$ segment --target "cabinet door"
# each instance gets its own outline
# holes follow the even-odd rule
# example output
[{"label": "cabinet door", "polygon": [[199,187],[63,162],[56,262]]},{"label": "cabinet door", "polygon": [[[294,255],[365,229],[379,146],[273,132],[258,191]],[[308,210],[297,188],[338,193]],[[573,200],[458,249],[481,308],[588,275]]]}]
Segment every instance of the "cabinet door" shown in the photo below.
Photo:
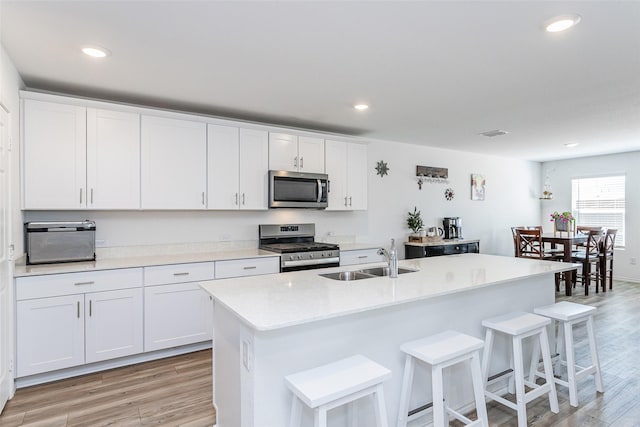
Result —
[{"label": "cabinet door", "polygon": [[348,179],[349,209],[354,210],[366,210],[367,208],[367,146],[362,144],[348,143]]},{"label": "cabinet door", "polygon": [[333,141],[327,140],[325,144],[326,156],[326,171],[329,181],[328,204],[327,210],[348,210],[347,179],[347,143],[338,141]]},{"label": "cabinet door", "polygon": [[240,172],[239,176],[240,186],[240,194],[239,201],[241,209],[264,210],[268,209],[268,154],[269,148],[267,132],[258,130],[240,129]]},{"label": "cabinet door", "polygon": [[378,255],[378,249],[364,249],[362,250],[344,251],[340,251],[340,266],[352,265],[385,261],[384,255]]},{"label": "cabinet door", "polygon": [[212,336],[212,303],[205,291],[201,289],[198,282],[153,286],[145,288],[145,337],[144,351],[150,351],[173,347],[210,340]]},{"label": "cabinet door", "polygon": [[141,130],[142,138],[142,156],[141,160],[142,176],[142,209],[204,209],[206,205],[205,193],[206,183],[206,125],[202,123],[180,120],[147,116],[142,116]]},{"label": "cabinet door", "polygon": [[239,129],[234,127],[214,125],[208,124],[207,129],[208,167],[208,209],[238,209],[240,201],[239,187],[240,161]]},{"label": "cabinet door", "polygon": [[300,172],[317,173],[325,173],[325,149],[324,140],[320,138],[305,137],[301,136],[298,139],[298,163]]},{"label": "cabinet door", "polygon": [[97,209],[138,209],[140,205],[140,114],[87,108],[87,207]]},{"label": "cabinet door", "polygon": [[25,209],[77,209],[86,207],[86,109],[82,107],[31,100],[24,100],[23,119],[23,203]]},{"label": "cabinet door", "polygon": [[21,377],[64,368],[80,365],[84,363],[84,295],[71,295],[67,296],[35,299],[16,302],[16,311],[17,377]]},{"label": "cabinet door", "polygon": [[142,288],[90,293],[85,295],[86,358],[86,363],[90,363],[139,353],[143,352],[143,315]]},{"label": "cabinet door", "polygon": [[269,170],[279,170],[298,171],[298,137],[293,135],[277,133],[269,133]]}]

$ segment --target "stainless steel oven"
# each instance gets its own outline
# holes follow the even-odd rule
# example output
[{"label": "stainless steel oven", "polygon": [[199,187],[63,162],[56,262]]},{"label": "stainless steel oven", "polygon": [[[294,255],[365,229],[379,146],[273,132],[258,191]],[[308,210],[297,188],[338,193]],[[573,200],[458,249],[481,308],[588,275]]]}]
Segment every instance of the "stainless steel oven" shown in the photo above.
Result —
[{"label": "stainless steel oven", "polygon": [[303,173],[286,171],[272,171],[269,171],[269,208],[298,208],[325,209],[328,205],[328,175],[322,174]]}]

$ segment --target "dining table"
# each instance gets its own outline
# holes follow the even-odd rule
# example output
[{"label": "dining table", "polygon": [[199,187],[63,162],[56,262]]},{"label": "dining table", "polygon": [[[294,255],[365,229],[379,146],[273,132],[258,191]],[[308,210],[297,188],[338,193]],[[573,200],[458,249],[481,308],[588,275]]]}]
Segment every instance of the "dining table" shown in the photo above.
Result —
[{"label": "dining table", "polygon": [[[586,243],[588,238],[588,234],[565,232],[556,232],[554,233],[542,233],[541,238],[542,242],[551,244],[552,249],[556,249],[558,244],[563,246],[563,255],[561,260],[564,262],[572,262],[572,246]],[[570,271],[564,272],[565,284],[565,292],[567,296],[572,296],[572,287],[575,270]]]}]

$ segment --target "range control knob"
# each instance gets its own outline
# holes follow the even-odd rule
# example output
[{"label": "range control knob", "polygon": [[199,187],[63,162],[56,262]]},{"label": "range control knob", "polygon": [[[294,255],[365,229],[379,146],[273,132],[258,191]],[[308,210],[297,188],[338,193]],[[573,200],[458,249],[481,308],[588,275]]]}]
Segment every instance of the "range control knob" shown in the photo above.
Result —
[{"label": "range control knob", "polygon": [[314,254],[312,253],[311,254],[310,252],[309,257],[311,260],[314,256]]}]

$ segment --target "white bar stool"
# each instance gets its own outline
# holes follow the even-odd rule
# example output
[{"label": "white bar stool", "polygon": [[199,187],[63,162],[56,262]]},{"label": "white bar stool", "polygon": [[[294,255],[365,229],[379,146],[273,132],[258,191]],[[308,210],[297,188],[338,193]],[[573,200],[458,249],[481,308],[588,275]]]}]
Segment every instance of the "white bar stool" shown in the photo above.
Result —
[{"label": "white bar stool", "polygon": [[[593,374],[595,378],[596,390],[600,392],[604,392],[594,329],[594,315],[596,311],[596,307],[563,301],[552,305],[535,308],[533,312],[559,322],[557,333],[556,347],[559,353],[558,365],[566,365],[568,382],[555,377],[556,383],[569,388],[570,406],[578,407],[577,381],[586,376]],[[573,332],[573,326],[585,322],[587,331],[591,356],[591,365],[587,367],[576,366],[575,358]],[[530,381],[535,381],[535,376],[540,376],[538,369],[538,363],[531,363]],[[536,357],[533,361],[538,360],[536,347]]]},{"label": "white bar stool", "polygon": [[[422,416],[419,412],[409,416],[409,399],[411,392],[416,359],[431,365],[432,373],[433,423],[435,427],[449,426],[449,414],[469,426],[476,425],[488,427],[488,421],[483,388],[482,373],[480,367],[479,353],[484,344],[483,341],[474,337],[453,331],[447,331],[425,338],[401,344],[401,350],[406,353],[405,366],[397,426],[405,427],[409,421]],[[466,361],[470,361],[471,374],[476,406],[477,420],[473,421],[453,409],[447,405],[444,390],[443,369]]]},{"label": "white bar stool", "polygon": [[354,406],[354,401],[368,395],[373,396],[377,427],[387,427],[388,423],[384,398],[382,383],[391,377],[391,371],[367,358],[361,355],[357,355],[332,363],[286,376],[284,380],[293,393],[290,427],[300,427],[302,412],[301,402],[305,403],[309,408],[314,409],[315,427],[327,427],[327,412],[334,408],[348,403],[351,426],[356,426],[357,416]]},{"label": "white bar stool", "polygon": [[[482,321],[482,325],[487,328],[486,332],[485,345],[482,364],[482,372],[485,383],[485,395],[495,401],[517,411],[518,427],[527,427],[526,404],[544,394],[549,393],[550,410],[554,413],[558,413],[559,409],[552,367],[547,330],[547,326],[551,323],[550,319],[535,314],[522,312],[515,312]],[[502,379],[502,375],[488,382],[488,370],[491,357],[494,335],[497,331],[512,337],[512,345],[511,368],[509,386],[509,392],[513,393],[515,384],[516,403],[511,402],[495,393],[486,390],[486,385],[490,382]],[[533,337],[542,350],[545,384],[539,385],[525,379],[523,361],[523,339]],[[533,389],[525,393],[525,385]]]}]

